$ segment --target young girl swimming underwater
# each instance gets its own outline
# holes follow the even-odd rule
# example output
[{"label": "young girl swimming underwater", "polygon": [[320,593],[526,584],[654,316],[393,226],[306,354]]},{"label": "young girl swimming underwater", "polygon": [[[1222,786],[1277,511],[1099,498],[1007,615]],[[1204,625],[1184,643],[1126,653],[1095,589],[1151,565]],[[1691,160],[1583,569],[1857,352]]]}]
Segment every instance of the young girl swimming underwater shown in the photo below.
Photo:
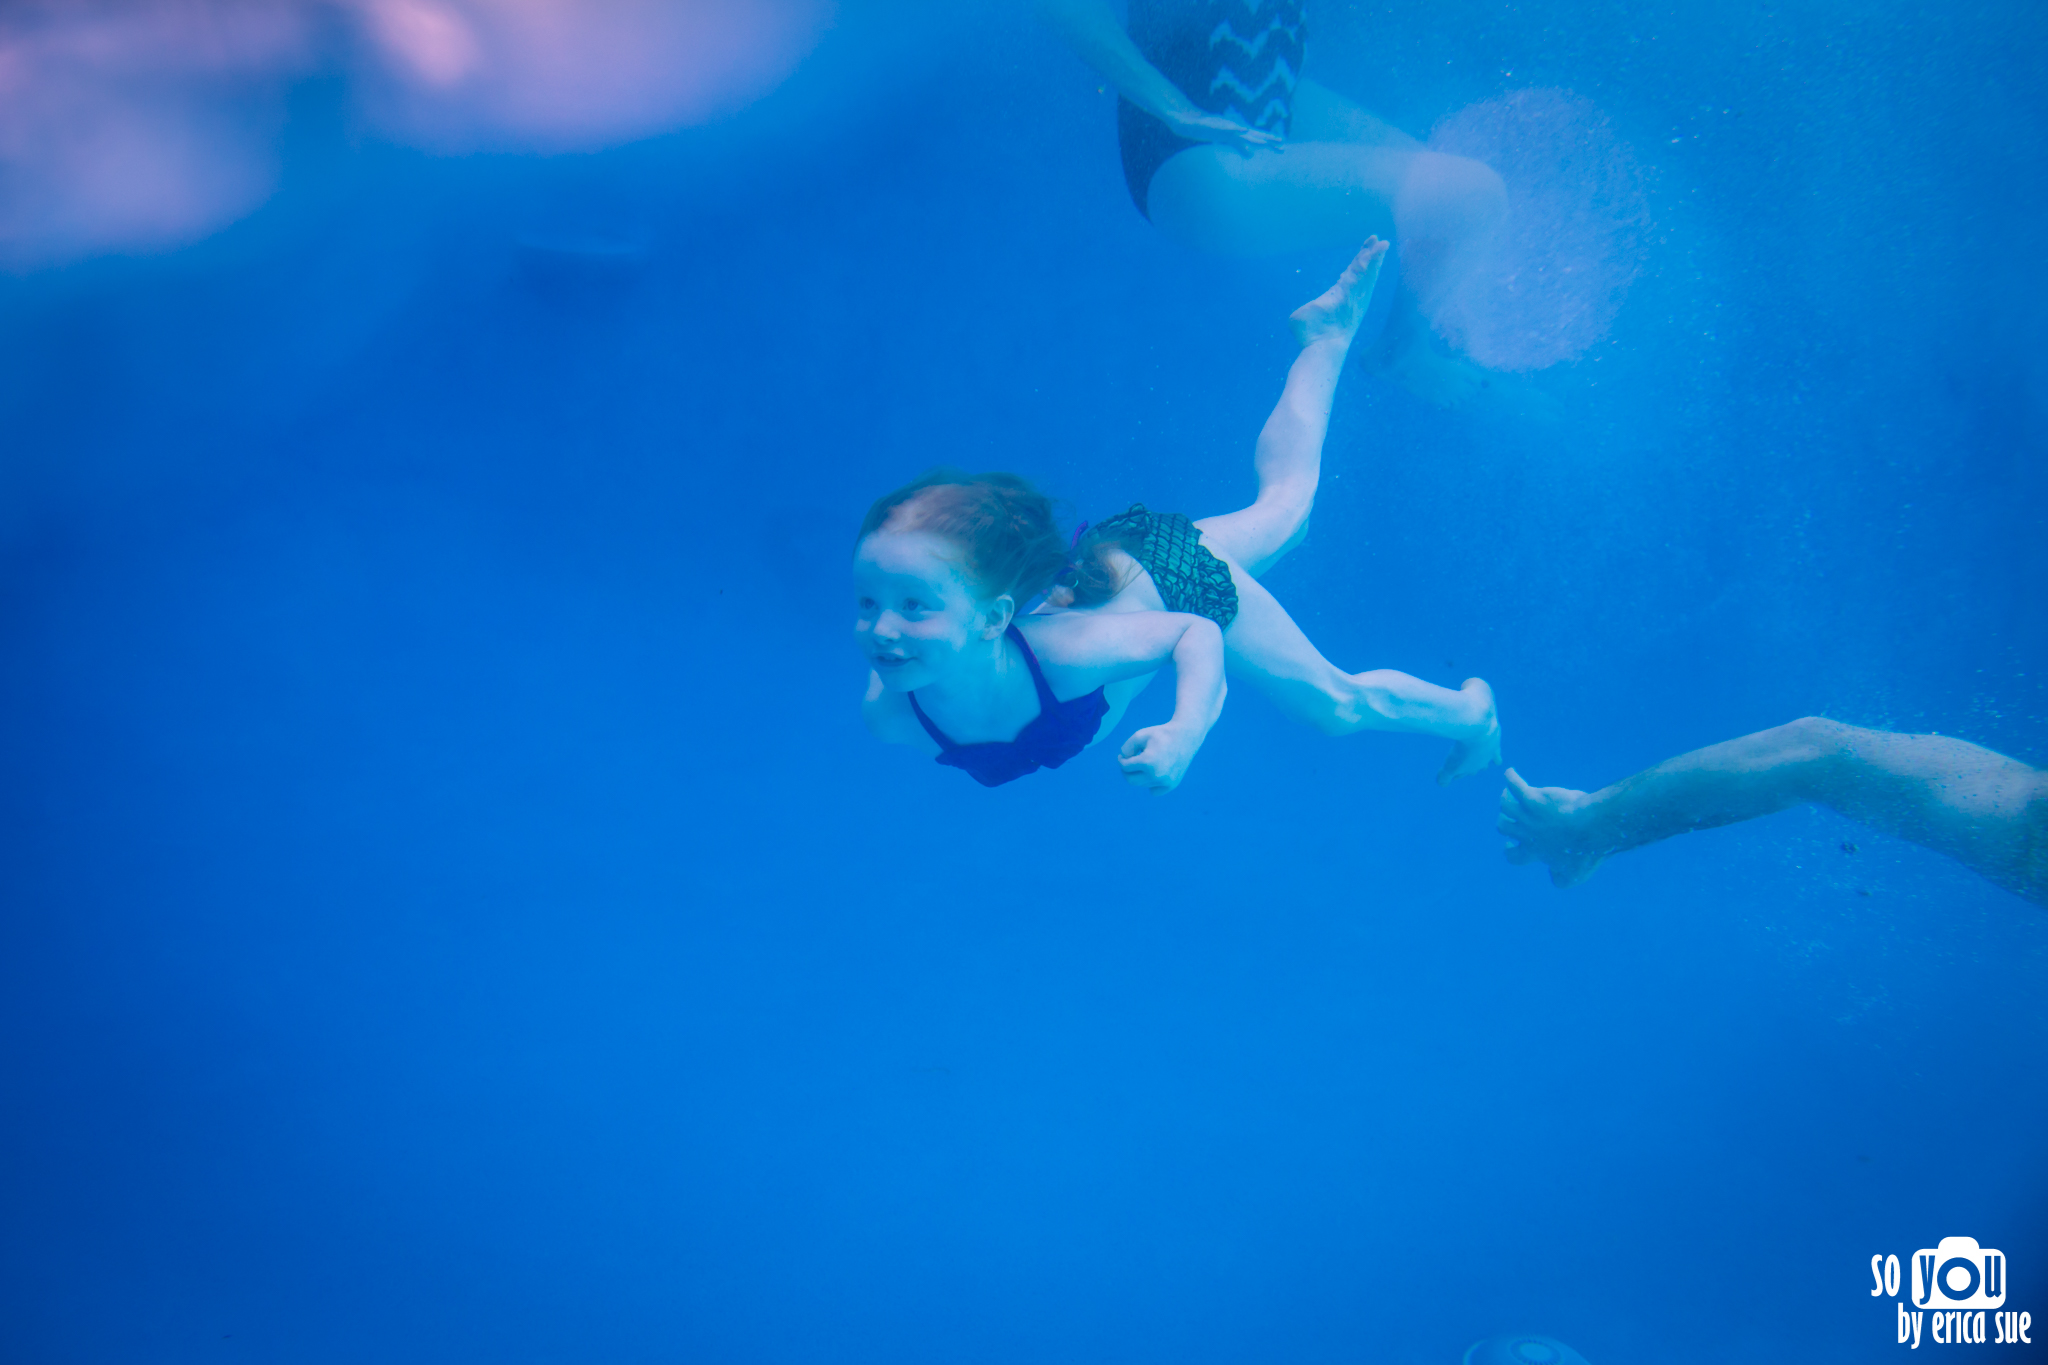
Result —
[{"label": "young girl swimming underwater", "polygon": [[1499,731],[1491,689],[1476,677],[1454,691],[1388,669],[1348,675],[1327,661],[1256,577],[1302,540],[1319,480],[1321,451],[1337,383],[1379,273],[1386,244],[1370,238],[1331,289],[1291,315],[1301,350],[1255,448],[1258,498],[1243,510],[1194,522],[1139,506],[1086,530],[1070,550],[1055,529],[1049,500],[1014,475],[937,471],[877,500],[863,522],[854,560],[858,639],[872,667],[863,716],[877,738],[918,748],[992,786],[1062,764],[1115,727],[1132,698],[1170,661],[1177,675],[1175,712],[1167,722],[1135,731],[1118,755],[1127,779],[1159,794],[1177,787],[1222,709],[1225,671],[1259,685],[1287,711],[1335,735],[1371,730],[1426,734],[1454,741],[1438,782],[1484,769],[1499,759]]}]

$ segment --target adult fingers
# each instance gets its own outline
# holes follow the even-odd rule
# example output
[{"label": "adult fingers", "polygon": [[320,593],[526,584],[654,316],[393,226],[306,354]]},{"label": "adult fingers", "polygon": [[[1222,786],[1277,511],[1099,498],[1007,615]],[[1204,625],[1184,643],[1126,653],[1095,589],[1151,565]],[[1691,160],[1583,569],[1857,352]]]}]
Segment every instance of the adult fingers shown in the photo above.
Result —
[{"label": "adult fingers", "polygon": [[1537,803],[1538,799],[1535,790],[1528,785],[1513,768],[1507,768],[1504,774],[1506,781],[1518,800],[1526,805]]}]

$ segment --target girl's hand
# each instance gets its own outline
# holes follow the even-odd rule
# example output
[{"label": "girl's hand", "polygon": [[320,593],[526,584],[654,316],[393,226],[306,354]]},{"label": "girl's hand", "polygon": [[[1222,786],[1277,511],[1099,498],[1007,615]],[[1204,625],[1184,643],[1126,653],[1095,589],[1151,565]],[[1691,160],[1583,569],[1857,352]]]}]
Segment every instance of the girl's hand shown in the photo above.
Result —
[{"label": "girl's hand", "polygon": [[1118,761],[1130,783],[1147,788],[1155,794],[1164,794],[1178,786],[1206,736],[1169,723],[1137,730],[1123,745]]},{"label": "girl's hand", "polygon": [[1250,127],[1230,118],[1193,108],[1167,114],[1162,119],[1174,133],[1189,140],[1229,146],[1246,155],[1260,149],[1276,149],[1282,145],[1282,139],[1274,133]]}]

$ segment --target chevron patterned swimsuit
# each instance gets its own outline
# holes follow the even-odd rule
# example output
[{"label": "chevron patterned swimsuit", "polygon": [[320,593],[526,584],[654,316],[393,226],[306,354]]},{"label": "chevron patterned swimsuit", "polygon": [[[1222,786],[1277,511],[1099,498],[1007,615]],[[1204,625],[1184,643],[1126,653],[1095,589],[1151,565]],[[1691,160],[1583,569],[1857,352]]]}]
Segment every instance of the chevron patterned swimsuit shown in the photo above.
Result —
[{"label": "chevron patterned swimsuit", "polygon": [[[1290,132],[1293,91],[1301,68],[1307,36],[1303,0],[1129,0],[1129,34],[1141,53],[1199,108],[1284,137]],[[1119,99],[1119,134],[1126,179],[1135,204],[1148,216],[1149,184],[1158,167],[1179,151],[1202,144],[1177,136],[1148,112]]]}]

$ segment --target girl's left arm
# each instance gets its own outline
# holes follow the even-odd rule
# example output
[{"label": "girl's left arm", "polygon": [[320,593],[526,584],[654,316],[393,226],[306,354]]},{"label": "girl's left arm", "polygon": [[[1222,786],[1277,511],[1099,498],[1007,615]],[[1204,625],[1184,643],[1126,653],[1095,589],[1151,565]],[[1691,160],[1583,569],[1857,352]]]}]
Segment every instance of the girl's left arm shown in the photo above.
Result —
[{"label": "girl's left arm", "polygon": [[1212,620],[1198,616],[1169,614],[1181,627],[1178,639],[1173,642],[1171,656],[1176,671],[1176,703],[1173,715],[1164,724],[1139,729],[1131,735],[1120,751],[1119,762],[1129,782],[1161,795],[1176,788],[1221,713],[1226,691],[1222,632]]},{"label": "girl's left arm", "polygon": [[1088,612],[1054,613],[1034,633],[1034,649],[1043,667],[1060,674],[1069,695],[1127,679],[1149,676],[1171,661],[1177,674],[1175,711],[1166,723],[1137,730],[1124,745],[1118,758],[1128,780],[1160,794],[1177,786],[1221,712],[1225,694],[1223,633],[1211,619],[1190,614],[1159,611]]}]

